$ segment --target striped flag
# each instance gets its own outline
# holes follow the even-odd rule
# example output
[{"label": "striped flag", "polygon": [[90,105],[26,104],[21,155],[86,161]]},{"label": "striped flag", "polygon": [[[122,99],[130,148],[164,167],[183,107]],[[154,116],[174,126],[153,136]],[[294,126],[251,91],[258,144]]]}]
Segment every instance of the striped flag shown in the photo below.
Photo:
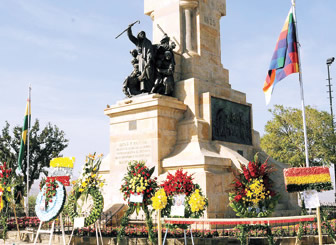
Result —
[{"label": "striped flag", "polygon": [[296,30],[294,20],[293,9],[291,8],[279,37],[271,62],[263,89],[265,96],[266,101],[266,105],[268,105],[270,101],[271,97],[275,84],[290,74],[299,72],[299,65],[297,45]]},{"label": "striped flag", "polygon": [[30,103],[30,98],[28,98],[25,112],[23,128],[22,127],[22,132],[20,149],[18,159],[18,164],[17,171],[16,169],[17,174],[22,175],[22,163],[24,156],[24,152],[27,144],[27,140],[28,128],[30,125],[31,112]]}]

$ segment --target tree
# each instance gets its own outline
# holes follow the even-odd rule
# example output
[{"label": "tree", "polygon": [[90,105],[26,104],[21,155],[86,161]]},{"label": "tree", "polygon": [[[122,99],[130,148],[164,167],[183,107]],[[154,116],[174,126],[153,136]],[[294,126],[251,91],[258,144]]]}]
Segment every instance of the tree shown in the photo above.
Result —
[{"label": "tree", "polygon": [[[48,174],[46,167],[49,167],[49,163],[51,159],[60,156],[60,152],[68,146],[68,139],[65,138],[65,133],[56,126],[49,123],[47,125],[44,129],[40,131],[40,125],[39,120],[36,119],[30,130],[29,146],[30,150],[29,170],[29,190],[34,182],[32,181],[39,179],[41,173]],[[17,161],[20,148],[20,144],[22,131],[22,127],[16,126],[13,129],[13,135],[10,134],[10,126],[7,121],[0,135],[0,162],[7,162],[11,168],[16,169],[17,167]],[[26,174],[27,166],[27,149],[25,149],[25,154],[22,165],[22,169],[24,176],[24,183],[27,178]]]},{"label": "tree", "polygon": [[[267,122],[265,129],[265,134],[261,140],[261,148],[268,154],[275,159],[281,162],[287,163],[293,166],[305,166],[305,153],[304,136],[302,115],[302,111],[298,109],[290,107],[286,108],[280,105],[275,105],[274,110],[269,110],[273,115],[273,119]],[[335,150],[336,138],[333,131],[331,115],[324,111],[319,111],[308,106],[306,108],[306,117],[309,158],[309,162],[311,166],[325,164],[336,163],[336,157]]]}]

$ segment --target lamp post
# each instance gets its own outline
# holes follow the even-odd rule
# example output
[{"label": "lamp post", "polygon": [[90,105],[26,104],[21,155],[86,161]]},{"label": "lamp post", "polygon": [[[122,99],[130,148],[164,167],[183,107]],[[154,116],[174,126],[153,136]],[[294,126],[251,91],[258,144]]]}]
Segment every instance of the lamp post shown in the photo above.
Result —
[{"label": "lamp post", "polygon": [[[330,80],[331,82],[330,73],[330,65],[334,62],[335,58],[333,57],[329,58],[328,58],[326,62],[327,66],[328,74],[328,81],[329,93],[330,106],[331,116],[331,120],[332,132],[335,133],[334,126],[333,113],[332,102],[331,85],[332,87]],[[336,163],[334,163],[334,171],[335,181],[334,185],[335,195],[335,204],[336,202]],[[335,149],[333,145],[333,147],[333,152]]]},{"label": "lamp post", "polygon": [[330,73],[330,69],[329,69],[331,64],[334,62],[335,58],[333,57],[328,59],[327,58],[326,65],[327,63],[328,77],[328,84],[327,86],[329,87],[329,91],[330,107],[332,119],[332,127],[334,133],[334,129],[333,114],[332,101],[331,86],[332,86],[330,80],[331,82]]}]

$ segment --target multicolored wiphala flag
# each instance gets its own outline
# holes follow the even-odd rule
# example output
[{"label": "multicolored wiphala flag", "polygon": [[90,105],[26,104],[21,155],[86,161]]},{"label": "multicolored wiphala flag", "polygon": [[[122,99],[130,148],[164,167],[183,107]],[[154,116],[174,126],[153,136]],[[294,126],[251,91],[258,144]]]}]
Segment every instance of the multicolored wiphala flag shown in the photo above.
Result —
[{"label": "multicolored wiphala flag", "polygon": [[30,124],[31,111],[30,104],[30,98],[28,98],[26,108],[25,114],[23,127],[22,130],[21,142],[19,154],[18,159],[18,167],[16,171],[18,174],[22,174],[22,163],[24,156],[25,149],[27,145],[27,140],[28,128]]},{"label": "multicolored wiphala flag", "polygon": [[275,84],[290,74],[299,72],[299,65],[297,45],[296,31],[293,12],[293,9],[291,9],[288,15],[280,35],[275,49],[264,85],[263,89],[265,96],[267,105],[270,101],[271,97]]}]

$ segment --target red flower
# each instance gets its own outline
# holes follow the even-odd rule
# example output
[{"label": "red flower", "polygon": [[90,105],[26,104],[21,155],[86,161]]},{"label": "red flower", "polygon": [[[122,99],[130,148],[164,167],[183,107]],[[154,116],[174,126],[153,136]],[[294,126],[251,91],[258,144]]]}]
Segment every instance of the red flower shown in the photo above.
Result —
[{"label": "red flower", "polygon": [[249,181],[251,177],[249,172],[247,168],[243,165],[241,165],[241,167],[243,171],[244,176],[247,181]]},{"label": "red flower", "polygon": [[242,198],[242,196],[240,195],[236,195],[238,196],[234,196],[236,197],[234,198],[236,202],[239,202]]},{"label": "red flower", "polygon": [[236,180],[235,184],[236,185],[234,186],[238,188],[243,186],[241,182],[238,180]]},{"label": "red flower", "polygon": [[258,173],[257,174],[258,170],[258,169],[255,163],[253,162],[249,162],[248,167],[249,170],[252,178],[256,178]]},{"label": "red flower", "polygon": [[266,172],[267,166],[267,162],[265,162],[261,165],[260,170],[260,175],[264,175]]}]

